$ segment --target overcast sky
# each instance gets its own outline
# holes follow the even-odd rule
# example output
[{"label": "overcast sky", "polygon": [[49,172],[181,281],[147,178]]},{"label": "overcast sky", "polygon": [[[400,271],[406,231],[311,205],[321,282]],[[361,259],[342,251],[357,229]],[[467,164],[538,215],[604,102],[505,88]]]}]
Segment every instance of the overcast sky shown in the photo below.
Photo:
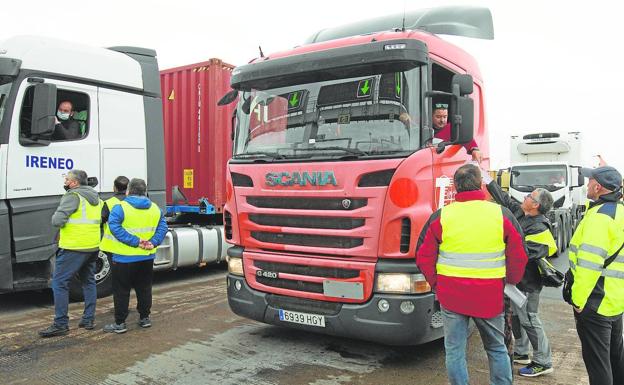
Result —
[{"label": "overcast sky", "polygon": [[300,45],[308,36],[320,29],[386,14],[443,5],[484,5],[493,10],[495,41],[447,37],[478,58],[485,83],[485,94],[493,168],[508,166],[510,134],[545,131],[581,131],[584,136],[585,165],[598,163],[591,156],[600,153],[610,163],[624,172],[624,124],[617,114],[623,106],[624,72],[620,61],[622,46],[623,6],[617,1],[486,1],[345,0],[271,1],[232,0],[221,2],[190,0],[163,1],[113,0],[105,1],[65,0],[60,2],[20,0],[1,3],[0,39],[23,34],[50,36],[97,46],[134,45],[157,49],[161,69],[193,63],[216,57],[235,65],[242,65],[258,55],[258,44],[266,54]]}]

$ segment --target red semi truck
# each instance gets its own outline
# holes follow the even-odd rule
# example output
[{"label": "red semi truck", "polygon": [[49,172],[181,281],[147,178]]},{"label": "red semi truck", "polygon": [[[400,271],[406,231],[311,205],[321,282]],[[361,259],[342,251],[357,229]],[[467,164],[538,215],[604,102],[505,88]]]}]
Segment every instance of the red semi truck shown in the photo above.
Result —
[{"label": "red semi truck", "polygon": [[[229,257],[228,302],[236,314],[266,323],[394,345],[421,344],[444,336],[439,303],[415,263],[416,246],[421,228],[431,213],[453,199],[452,174],[470,158],[461,145],[475,138],[484,156],[483,167],[490,165],[485,113],[483,81],[475,59],[458,47],[438,37],[435,33],[493,39],[492,15],[487,8],[447,7],[396,15],[320,31],[300,47],[259,58],[233,70],[231,84],[234,91],[219,101],[223,106],[238,97],[233,155],[228,165],[224,222]],[[439,143],[431,128],[432,101],[448,101],[453,140]]]}]

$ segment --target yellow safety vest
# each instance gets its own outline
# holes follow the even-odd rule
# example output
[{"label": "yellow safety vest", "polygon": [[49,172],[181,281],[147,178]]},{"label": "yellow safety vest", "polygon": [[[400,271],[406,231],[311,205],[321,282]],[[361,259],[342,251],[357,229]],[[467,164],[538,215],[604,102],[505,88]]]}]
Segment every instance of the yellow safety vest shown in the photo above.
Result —
[{"label": "yellow safety vest", "polygon": [[100,235],[101,211],[103,204],[102,200],[98,200],[98,204],[92,205],[83,197],[80,194],[73,192],[79,199],[79,204],[77,209],[69,216],[68,220],[60,230],[59,248],[70,250],[98,249],[100,242]]},{"label": "yellow safety vest", "polygon": [[[123,228],[130,233],[137,236],[142,240],[150,240],[155,233],[161,217],[161,212],[157,205],[152,203],[148,209],[137,209],[125,201],[121,201],[120,206],[124,213],[124,219],[122,223]],[[114,254],[131,256],[156,254],[156,248],[150,250],[145,250],[139,247],[130,246],[117,240],[112,234],[108,235],[103,235],[111,242],[109,251]]]},{"label": "yellow safety vest", "polygon": [[[112,252],[113,242],[111,239],[112,237],[114,239],[111,232],[107,221],[104,225],[103,234],[104,234],[100,244],[100,250],[107,252]],[[121,200],[114,196],[105,201],[110,213],[115,206],[121,203]]]},{"label": "yellow safety vest", "polygon": [[437,274],[452,277],[475,278],[504,278],[506,274],[503,214],[500,206],[494,203],[481,200],[455,202],[442,208],[441,213],[442,238],[439,248],[439,253],[436,268]]},{"label": "yellow safety vest", "polygon": [[[617,251],[624,241],[624,205],[609,202],[597,205],[589,209],[581,221],[570,242],[569,255],[571,271],[574,276],[574,283],[572,287],[572,301],[577,307],[584,308],[599,279],[604,276],[604,295],[596,311],[603,316],[615,316],[624,312],[624,251],[620,251],[614,261],[604,268],[605,261]],[[613,210],[616,214],[612,217]]]},{"label": "yellow safety vest", "polygon": [[558,249],[557,248],[556,243],[554,239],[550,230],[547,229],[539,233],[525,236],[525,240],[544,245],[548,246],[548,255],[543,257],[551,256],[556,253]]}]

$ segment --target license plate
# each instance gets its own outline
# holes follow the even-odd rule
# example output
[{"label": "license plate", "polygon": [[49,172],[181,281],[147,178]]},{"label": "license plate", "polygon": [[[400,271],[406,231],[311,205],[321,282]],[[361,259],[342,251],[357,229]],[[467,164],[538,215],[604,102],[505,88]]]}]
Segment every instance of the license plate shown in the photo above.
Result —
[{"label": "license plate", "polygon": [[279,309],[279,319],[282,321],[300,324],[311,326],[320,327],[325,327],[325,317],[322,315],[320,315],[290,311]]}]

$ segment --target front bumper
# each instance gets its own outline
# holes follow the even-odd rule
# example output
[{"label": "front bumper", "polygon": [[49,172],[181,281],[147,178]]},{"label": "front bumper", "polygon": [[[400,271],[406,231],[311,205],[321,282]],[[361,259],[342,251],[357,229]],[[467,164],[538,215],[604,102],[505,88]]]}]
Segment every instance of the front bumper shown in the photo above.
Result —
[{"label": "front bumper", "polygon": [[[261,292],[249,287],[243,277],[227,274],[228,303],[233,312],[241,316],[266,323],[319,333],[370,341],[387,345],[416,345],[443,338],[442,320],[439,305],[432,294],[414,295],[374,294],[368,302],[361,304],[350,304],[330,303],[291,297],[287,297]],[[325,315],[325,328],[297,324],[279,320],[279,309]],[[400,310],[400,303],[407,300],[411,301],[415,306],[415,310],[409,314],[403,314]],[[378,301],[385,298],[390,304],[388,312],[379,312]]]}]

